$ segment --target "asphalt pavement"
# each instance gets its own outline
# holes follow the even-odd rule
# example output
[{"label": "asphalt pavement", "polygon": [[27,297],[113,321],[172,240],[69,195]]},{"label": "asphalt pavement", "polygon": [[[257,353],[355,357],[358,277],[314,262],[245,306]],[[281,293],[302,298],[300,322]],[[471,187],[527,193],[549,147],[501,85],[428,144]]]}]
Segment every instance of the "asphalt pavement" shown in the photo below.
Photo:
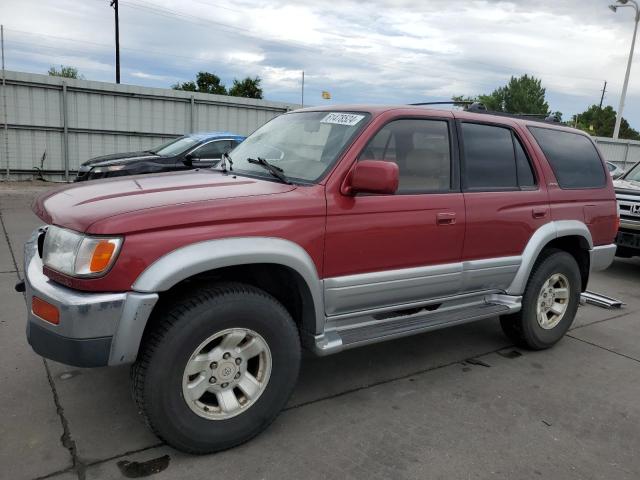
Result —
[{"label": "asphalt pavement", "polygon": [[78,369],[42,359],[32,352],[25,339],[25,299],[12,288],[22,276],[22,244],[41,222],[30,212],[30,201],[46,187],[29,183],[0,184],[0,479],[112,479],[127,478],[176,479],[440,479],[640,479],[640,259],[618,260],[606,271],[593,274],[589,289],[622,299],[626,304],[620,311],[582,305],[570,333],[550,351],[534,352],[514,348],[501,333],[497,318],[366,347],[323,358],[305,355],[298,385],[288,406],[268,430],[249,443],[225,452],[204,456],[188,456],[163,445],[145,426],[129,394],[128,368]]}]

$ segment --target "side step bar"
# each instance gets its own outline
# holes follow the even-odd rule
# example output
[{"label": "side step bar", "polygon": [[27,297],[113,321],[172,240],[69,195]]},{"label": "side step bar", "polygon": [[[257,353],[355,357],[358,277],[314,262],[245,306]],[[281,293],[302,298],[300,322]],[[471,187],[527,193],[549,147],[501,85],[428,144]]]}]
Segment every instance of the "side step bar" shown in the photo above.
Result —
[{"label": "side step bar", "polygon": [[588,291],[586,291],[581,294],[581,301],[605,308],[621,308],[624,304],[622,301],[614,298]]},{"label": "side step bar", "polygon": [[522,297],[512,297],[501,295],[486,296],[484,302],[476,302],[456,307],[440,308],[434,311],[424,310],[417,313],[402,315],[389,319],[377,320],[371,315],[366,315],[358,319],[358,323],[347,326],[329,328],[321,335],[313,337],[312,349],[319,355],[327,355],[355,347],[421,333],[446,327],[475,321],[515,312],[521,308],[520,301]]}]

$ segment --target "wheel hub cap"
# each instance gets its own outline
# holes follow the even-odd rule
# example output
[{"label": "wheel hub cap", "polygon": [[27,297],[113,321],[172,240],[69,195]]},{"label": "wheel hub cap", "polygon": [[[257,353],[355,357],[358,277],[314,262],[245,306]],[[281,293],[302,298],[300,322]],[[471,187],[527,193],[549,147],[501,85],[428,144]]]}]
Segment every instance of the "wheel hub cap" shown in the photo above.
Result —
[{"label": "wheel hub cap", "polygon": [[568,306],[569,300],[570,286],[567,277],[561,274],[554,274],[542,285],[538,299],[536,312],[538,324],[544,329],[551,329],[557,326],[564,316]]},{"label": "wheel hub cap", "polygon": [[242,328],[234,328],[221,331],[209,337],[196,348],[188,360],[183,373],[182,391],[184,400],[192,411],[202,417],[213,420],[222,420],[238,415],[252,406],[266,388],[272,368],[272,357],[266,341],[254,331]]}]

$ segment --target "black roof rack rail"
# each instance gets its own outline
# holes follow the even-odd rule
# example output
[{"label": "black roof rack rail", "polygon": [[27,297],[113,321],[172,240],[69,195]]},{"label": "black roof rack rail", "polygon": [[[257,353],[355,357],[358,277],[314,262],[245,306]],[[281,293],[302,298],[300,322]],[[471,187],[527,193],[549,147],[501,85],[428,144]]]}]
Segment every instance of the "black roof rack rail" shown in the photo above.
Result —
[{"label": "black roof rack rail", "polygon": [[463,100],[461,101],[442,101],[426,102],[412,103],[408,105],[415,106],[442,105],[463,105],[465,111],[506,117],[514,118],[518,118],[536,121],[552,123],[560,123],[560,119],[555,114],[516,114],[504,112],[492,111],[488,110],[485,105],[480,102],[468,101]]}]

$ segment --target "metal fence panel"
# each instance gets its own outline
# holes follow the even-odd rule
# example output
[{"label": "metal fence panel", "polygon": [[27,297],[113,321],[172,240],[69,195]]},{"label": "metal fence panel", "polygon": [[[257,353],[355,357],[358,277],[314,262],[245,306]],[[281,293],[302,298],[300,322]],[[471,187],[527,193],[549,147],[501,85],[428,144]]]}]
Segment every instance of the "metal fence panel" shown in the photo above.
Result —
[{"label": "metal fence panel", "polygon": [[66,168],[73,173],[88,158],[111,153],[149,149],[182,134],[191,132],[224,130],[247,135],[272,118],[299,106],[268,101],[127,85],[61,78],[6,70],[7,121],[8,127],[8,158],[3,144],[0,150],[0,167],[4,173],[7,167],[13,175],[27,174],[40,165],[45,154],[44,171],[57,175],[64,174]]},{"label": "metal fence panel", "polygon": [[594,139],[603,155],[606,160],[611,162],[626,170],[633,166],[635,163],[640,162],[640,141],[627,140],[621,139],[615,140],[611,138],[601,137],[595,137]]}]

